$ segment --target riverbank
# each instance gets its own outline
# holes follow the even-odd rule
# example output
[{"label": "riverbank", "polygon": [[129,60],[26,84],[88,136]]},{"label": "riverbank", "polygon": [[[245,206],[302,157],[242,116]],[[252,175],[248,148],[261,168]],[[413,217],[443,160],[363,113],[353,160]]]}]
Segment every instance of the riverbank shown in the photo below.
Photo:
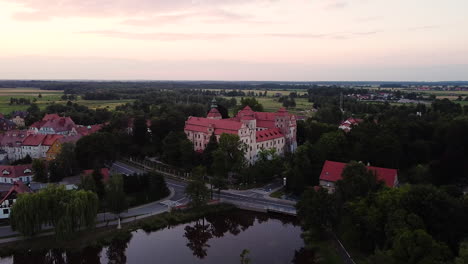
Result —
[{"label": "riverbank", "polygon": [[193,221],[199,218],[230,211],[237,210],[235,206],[227,204],[218,204],[214,205],[210,205],[200,209],[175,210],[171,212],[167,212],[131,222],[122,224],[122,229],[118,230],[113,226],[103,227],[90,229],[77,232],[73,238],[68,240],[58,240],[53,236],[48,236],[38,237],[5,243],[0,249],[0,257],[8,256],[20,252],[40,251],[55,248],[74,250],[79,250],[85,247],[102,247],[107,246],[114,240],[119,240],[128,239],[132,232],[141,229],[147,232],[156,231],[168,227]]}]

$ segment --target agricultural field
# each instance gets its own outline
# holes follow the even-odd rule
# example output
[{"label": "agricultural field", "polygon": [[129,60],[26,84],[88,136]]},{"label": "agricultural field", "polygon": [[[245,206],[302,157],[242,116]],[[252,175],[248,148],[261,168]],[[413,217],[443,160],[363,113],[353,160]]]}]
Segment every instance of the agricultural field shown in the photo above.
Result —
[{"label": "agricultural field", "polygon": [[[299,115],[308,116],[312,116],[312,111],[313,103],[309,102],[307,98],[295,98],[296,103],[296,107],[293,107],[286,109],[291,113]],[[276,112],[279,108],[283,107],[282,103],[278,101],[278,98],[274,97],[254,97],[264,106],[264,111],[269,112]],[[236,98],[239,104],[241,97],[224,97],[228,99],[232,98]],[[232,108],[229,114],[232,116],[236,114]]]},{"label": "agricultural field", "polygon": [[[40,109],[45,109],[48,105],[54,103],[65,104],[68,102],[61,99],[62,94],[63,96],[63,91],[57,90],[42,90],[35,88],[0,88],[0,113],[4,114],[8,114],[14,111],[19,110],[26,110],[30,105],[15,105],[17,104],[10,105],[10,98],[23,98],[31,100],[31,103],[35,99]],[[73,101],[93,109],[100,108],[107,108],[111,110],[116,108],[116,106],[130,102],[134,100],[83,100],[79,97],[77,101]],[[39,94],[41,94],[42,98],[39,98]]]},{"label": "agricultural field", "polygon": [[[267,97],[274,97],[275,94],[278,93],[282,95],[283,96],[287,96],[292,92],[297,92],[298,96],[300,96],[308,93],[306,89],[289,89],[287,90],[267,90]],[[245,90],[241,90],[241,91],[246,93],[247,94],[249,92],[259,93],[261,92],[262,93],[266,90],[259,90],[247,89]],[[203,90],[210,91],[219,91],[223,89],[205,89]],[[227,91],[232,91],[232,89],[224,89]]]}]

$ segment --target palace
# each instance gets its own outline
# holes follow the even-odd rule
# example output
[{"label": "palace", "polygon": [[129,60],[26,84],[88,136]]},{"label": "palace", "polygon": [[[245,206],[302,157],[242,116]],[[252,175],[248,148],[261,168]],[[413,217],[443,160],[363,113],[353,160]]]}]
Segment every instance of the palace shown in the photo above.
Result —
[{"label": "palace", "polygon": [[217,108],[216,102],[213,101],[212,108],[206,118],[198,117],[189,117],[185,124],[184,131],[190,141],[193,143],[195,151],[202,152],[207,145],[212,134],[214,134],[218,140],[221,134],[225,133],[238,135],[241,141],[247,146],[245,156],[246,160],[252,165],[258,158],[258,152],[264,150],[275,149],[277,154],[282,155],[286,152],[293,152],[297,149],[296,132],[297,127],[295,115],[288,113],[286,109],[280,108],[276,113],[262,112],[255,112],[248,106],[238,112],[234,118],[223,119]]}]

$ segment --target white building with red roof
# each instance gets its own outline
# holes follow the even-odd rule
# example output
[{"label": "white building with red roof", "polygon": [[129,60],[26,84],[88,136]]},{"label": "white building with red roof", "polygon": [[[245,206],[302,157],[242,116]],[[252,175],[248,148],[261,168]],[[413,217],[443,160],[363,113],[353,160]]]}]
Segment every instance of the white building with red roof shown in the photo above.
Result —
[{"label": "white building with red roof", "polygon": [[31,164],[26,164],[28,165],[0,165],[0,183],[13,183],[17,181],[21,181],[25,183],[30,182],[33,180],[34,173],[33,173]]},{"label": "white building with red roof", "polygon": [[24,140],[25,140],[27,136],[27,131],[13,130],[12,131],[8,131],[1,135],[0,138],[0,148],[6,152],[7,154],[7,158],[10,160],[15,160],[20,159],[23,157],[22,152],[22,144]]},{"label": "white building with red roof", "polygon": [[76,135],[77,131],[76,130],[77,126],[74,122],[70,117],[61,117],[56,114],[46,114],[41,121],[36,122],[31,125],[28,131],[29,134],[42,134],[46,135],[48,134],[71,135]]},{"label": "white building with red roof", "polygon": [[339,127],[339,129],[343,130],[343,131],[347,132],[351,131],[352,127],[355,126],[356,126],[363,122],[363,119],[360,119],[351,117],[341,123]]},{"label": "white building with red roof", "polygon": [[280,156],[287,152],[294,152],[297,147],[296,134],[297,125],[295,115],[289,114],[283,107],[274,113],[259,112],[255,112],[248,106],[238,112],[235,117],[227,119],[222,119],[221,115],[217,109],[213,107],[208,114],[206,118],[200,117],[189,117],[185,124],[184,132],[189,140],[193,142],[195,151],[202,152],[207,145],[212,134],[214,133],[218,140],[222,133],[238,135],[240,139],[247,147],[245,157],[248,162],[252,164],[257,160],[259,150],[275,149]]},{"label": "white building with red roof", "polygon": [[[321,172],[319,181],[320,186],[326,189],[332,194],[335,190],[337,181],[342,179],[342,174],[347,164],[345,163],[330,161],[326,160]],[[398,170],[394,169],[376,167],[370,166],[365,167],[376,174],[377,179],[383,181],[387,186],[392,188],[398,186]]]},{"label": "white building with red roof", "polygon": [[20,181],[15,181],[17,182],[14,182],[11,188],[6,192],[0,193],[0,219],[5,219],[9,218],[13,204],[15,203],[17,198],[19,194],[26,193],[30,193],[32,192],[30,188]]}]

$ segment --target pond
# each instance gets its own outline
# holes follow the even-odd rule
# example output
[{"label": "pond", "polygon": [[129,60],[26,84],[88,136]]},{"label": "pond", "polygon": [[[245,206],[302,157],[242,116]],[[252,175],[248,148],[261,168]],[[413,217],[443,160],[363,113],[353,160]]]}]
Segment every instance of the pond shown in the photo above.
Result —
[{"label": "pond", "polygon": [[278,264],[290,263],[304,264],[303,259],[310,258],[310,253],[303,249],[304,243],[301,237],[301,228],[297,224],[295,218],[269,214],[256,213],[239,210],[206,217],[190,223],[179,225],[153,232],[147,233],[142,230],[135,231],[126,239],[113,241],[108,247],[100,248],[87,247],[79,251],[73,251],[57,249],[45,250],[41,252],[27,252],[0,259],[0,264],[47,263],[70,263],[112,263],[116,264],[131,263],[143,264],[156,263],[171,263],[236,264],[241,263],[241,253],[245,250],[249,251],[244,255],[250,259],[251,264],[261,263]]}]

